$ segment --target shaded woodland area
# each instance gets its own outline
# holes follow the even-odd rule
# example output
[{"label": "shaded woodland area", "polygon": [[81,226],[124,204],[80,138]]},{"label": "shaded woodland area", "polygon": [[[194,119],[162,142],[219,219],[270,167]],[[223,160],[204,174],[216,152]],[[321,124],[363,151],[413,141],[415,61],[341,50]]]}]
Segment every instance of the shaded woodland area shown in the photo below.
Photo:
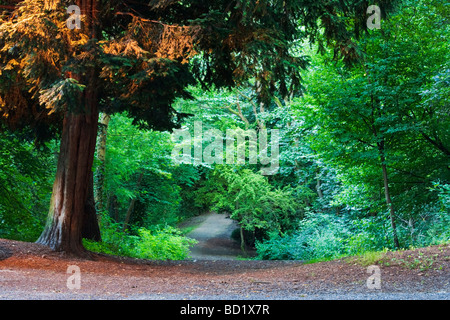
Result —
[{"label": "shaded woodland area", "polygon": [[[385,250],[394,250],[448,243],[450,239],[450,6],[441,0],[382,0],[377,3],[382,12],[380,28],[367,29],[369,1],[308,0],[260,1],[177,1],[171,0],[95,1],[25,0],[0,2],[0,188],[0,238],[42,243],[56,250],[87,257],[91,251],[149,259],[187,259],[193,242],[177,227],[180,222],[210,211],[227,214],[240,224],[233,237],[246,249],[256,249],[258,259],[318,260]],[[203,132],[213,129],[224,134],[230,129],[264,131],[279,130],[279,167],[275,175],[261,175],[262,163],[212,164],[196,159],[180,165],[171,156],[176,144],[172,131],[182,127],[194,135],[194,123],[202,122]],[[81,29],[67,28],[67,6],[76,3],[81,9]],[[251,145],[245,144],[247,157]]]}]

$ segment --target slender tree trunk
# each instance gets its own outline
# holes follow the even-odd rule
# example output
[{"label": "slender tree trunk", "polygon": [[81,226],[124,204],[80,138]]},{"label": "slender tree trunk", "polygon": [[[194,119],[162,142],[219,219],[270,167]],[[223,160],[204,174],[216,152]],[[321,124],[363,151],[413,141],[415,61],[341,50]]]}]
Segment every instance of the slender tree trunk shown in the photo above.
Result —
[{"label": "slender tree trunk", "polygon": [[324,195],[323,197],[323,192],[321,186],[321,181],[319,175],[320,174],[317,174],[316,179],[317,183],[316,184],[316,190],[318,195],[320,199],[323,199]]},{"label": "slender tree trunk", "polygon": [[393,239],[395,248],[398,249],[400,248],[399,242],[396,229],[395,216],[396,216],[393,204],[391,199],[389,187],[389,182],[387,170],[386,165],[386,161],[384,153],[384,143],[382,142],[380,143],[379,144],[379,149],[381,161],[383,179],[386,203],[389,209],[391,225],[393,233]]},{"label": "slender tree trunk", "polygon": [[[123,231],[127,231],[126,230],[128,227],[129,222],[131,215],[134,210],[135,202],[136,204],[137,197],[135,196],[130,202],[129,208],[128,208],[124,223],[123,227]],[[137,183],[136,188],[138,190],[141,184],[143,177],[143,172],[141,172]]]},{"label": "slender tree trunk", "polygon": [[136,198],[133,198],[130,202],[130,204],[128,208],[125,220],[123,226],[123,231],[125,232],[127,230],[129,222],[131,215],[134,210],[134,207],[136,202]]},{"label": "slender tree trunk", "polygon": [[111,203],[110,210],[110,214],[113,214],[115,221],[116,222],[118,223],[119,221],[119,215],[118,204],[118,200],[116,195],[114,195],[110,198],[112,198]]},{"label": "slender tree trunk", "polygon": [[107,134],[108,126],[111,118],[109,114],[103,113],[100,120],[99,133],[99,139],[97,147],[97,158],[99,161],[99,165],[97,169],[96,176],[96,184],[95,201],[97,204],[97,208],[101,213],[104,209],[104,192],[105,170],[106,150]]},{"label": "slender tree trunk", "polygon": [[243,227],[240,227],[240,233],[241,243],[240,247],[241,245],[241,250],[242,250],[244,254],[246,254],[246,250],[245,239],[244,231]]}]

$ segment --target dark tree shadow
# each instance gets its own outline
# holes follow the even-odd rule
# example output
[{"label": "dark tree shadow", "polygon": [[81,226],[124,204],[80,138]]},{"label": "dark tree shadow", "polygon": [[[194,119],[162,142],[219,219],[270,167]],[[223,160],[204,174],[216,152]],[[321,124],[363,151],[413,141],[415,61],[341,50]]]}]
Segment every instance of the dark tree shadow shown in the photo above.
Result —
[{"label": "dark tree shadow", "polygon": [[4,260],[12,256],[12,251],[10,249],[0,246],[0,261]]}]

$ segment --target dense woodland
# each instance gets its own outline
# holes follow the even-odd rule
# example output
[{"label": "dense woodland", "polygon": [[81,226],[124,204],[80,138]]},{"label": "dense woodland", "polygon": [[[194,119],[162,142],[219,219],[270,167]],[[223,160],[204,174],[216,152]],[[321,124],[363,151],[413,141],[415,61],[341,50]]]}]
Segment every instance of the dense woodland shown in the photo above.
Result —
[{"label": "dense woodland", "polygon": [[[99,1],[98,16],[86,14],[81,31],[66,30],[65,1],[25,0],[15,16],[5,9],[0,28],[0,238],[44,243],[58,250],[72,249],[52,243],[51,217],[77,214],[60,209],[69,196],[57,194],[71,183],[87,189],[73,196],[81,201],[82,225],[77,228],[83,246],[89,250],[149,259],[187,259],[192,241],[176,226],[182,221],[210,211],[228,214],[242,227],[233,235],[244,250],[256,248],[256,259],[327,259],[376,251],[428,246],[450,242],[450,4],[440,0],[378,1],[383,17],[379,30],[366,28],[368,1],[211,1],[193,1],[190,6],[181,1]],[[171,130],[185,127],[193,136],[195,123],[201,121],[204,131],[214,128],[225,134],[227,129],[266,130],[279,129],[279,170],[274,175],[261,175],[261,164],[212,164],[195,161],[180,164],[171,157],[176,143]],[[91,143],[73,152],[67,124],[92,115],[97,116],[93,133],[83,138]],[[87,170],[83,178],[70,180],[71,158],[77,158]],[[99,225],[99,232],[83,231],[90,211]],[[93,157],[83,165],[80,155],[91,147]]]}]

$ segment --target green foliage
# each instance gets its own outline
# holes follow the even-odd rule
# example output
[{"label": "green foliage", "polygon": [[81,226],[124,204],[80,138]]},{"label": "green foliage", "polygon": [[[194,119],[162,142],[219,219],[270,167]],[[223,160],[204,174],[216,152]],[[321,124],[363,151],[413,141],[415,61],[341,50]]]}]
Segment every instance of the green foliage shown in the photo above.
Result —
[{"label": "green foliage", "polygon": [[[403,247],[428,245],[448,241],[448,208],[442,209],[442,191],[439,201],[437,193],[429,190],[435,180],[441,180],[447,183],[450,178],[448,168],[449,144],[448,89],[448,25],[444,24],[449,8],[434,0],[403,1],[389,20],[383,21],[382,28],[362,35],[353,42],[360,52],[357,61],[351,67],[339,61],[331,61],[336,56],[329,54],[321,56],[312,54],[310,72],[305,75],[306,96],[285,103],[284,112],[291,115],[278,115],[278,122],[289,124],[286,134],[290,137],[282,171],[292,167],[284,183],[297,172],[303,173],[292,183],[307,182],[302,186],[313,190],[311,182],[317,179],[323,195],[315,198],[315,203],[308,205],[318,215],[305,217],[306,225],[298,228],[304,232],[276,236],[267,242],[259,243],[260,257],[285,257],[308,259],[352,254],[392,247],[388,222],[382,166],[387,168],[390,193],[396,214],[397,232]],[[318,219],[326,212],[328,228],[321,228]],[[318,226],[316,233],[308,233],[307,222]],[[338,217],[329,216],[338,213]]]},{"label": "green foliage", "polygon": [[356,260],[354,259],[350,259],[347,261],[351,262],[355,261],[359,264],[365,267],[381,263],[385,257],[388,250],[385,250],[381,251],[369,251],[357,256]]},{"label": "green foliage", "polygon": [[0,237],[26,241],[35,241],[41,232],[50,201],[53,161],[50,150],[36,151],[32,144],[20,139],[18,136],[4,132],[0,134]]},{"label": "green foliage", "polygon": [[208,211],[213,207],[214,201],[219,183],[214,179],[213,170],[205,167],[199,167],[181,164],[173,169],[173,175],[176,180],[177,185],[181,188],[180,193],[181,200],[180,205],[179,216],[181,220],[187,218],[201,214]]},{"label": "green foliage", "polygon": [[[347,255],[361,255],[369,262],[379,260],[378,252],[394,248],[381,167],[385,166],[389,179],[389,187],[396,214],[397,230],[402,247],[423,246],[449,242],[450,238],[449,111],[450,87],[448,6],[437,0],[402,0],[380,29],[365,32],[367,1],[237,1],[196,1],[194,5],[178,1],[155,1],[139,16],[116,0],[112,8],[98,12],[103,38],[89,41],[85,30],[75,33],[64,32],[66,15],[64,11],[42,9],[43,0],[26,0],[17,15],[0,26],[0,118],[11,130],[27,128],[26,139],[49,140],[59,132],[62,115],[91,83],[82,77],[79,82],[65,75],[85,72],[94,66],[101,72],[94,82],[101,92],[100,110],[113,114],[108,131],[103,202],[108,204],[102,222],[103,243],[85,242],[87,248],[94,251],[147,259],[185,259],[194,243],[172,227],[179,221],[212,209],[230,213],[245,231],[245,238],[252,245],[255,241],[259,259],[330,259]],[[0,135],[0,237],[33,241],[39,235],[50,198],[53,157],[49,151],[37,152],[30,143],[9,133]],[[174,164],[170,156],[174,145],[169,132],[158,132],[149,129],[165,130],[181,124],[190,129],[195,121],[202,121],[203,131],[211,129],[279,129],[281,134],[280,167],[277,175],[268,177],[257,174],[258,165],[235,166]],[[380,1],[382,9],[387,9],[392,1]],[[123,232],[123,224],[129,212],[127,232]],[[111,26],[112,15],[120,22]],[[327,53],[325,41],[334,49]]]},{"label": "green foliage", "polygon": [[[300,71],[306,67],[306,58],[293,50],[297,41],[306,39],[326,41],[338,49],[354,34],[353,29],[360,30],[365,25],[359,17],[367,7],[365,1],[353,0],[344,2],[335,0],[330,4],[294,0],[276,1],[210,1],[180,2],[154,1],[150,6],[144,1],[136,1],[131,5],[118,1],[102,2],[97,0],[93,6],[81,6],[86,19],[78,31],[67,28],[66,1],[23,0],[10,19],[2,18],[0,29],[1,61],[0,102],[2,119],[13,127],[20,119],[7,117],[8,112],[19,110],[21,114],[36,115],[37,108],[46,120],[62,106],[69,107],[74,100],[73,89],[93,87],[101,92],[102,100],[97,101],[100,110],[111,114],[127,112],[135,124],[147,129],[168,130],[178,126],[186,115],[175,111],[172,104],[176,98],[191,98],[186,88],[196,81],[206,87],[229,87],[244,84],[259,92],[258,101],[268,101],[277,92],[285,96],[292,92],[298,92],[301,87]],[[67,78],[77,78],[73,75],[83,75],[77,85],[67,82]],[[89,19],[95,19],[95,28],[98,33],[94,37]],[[29,126],[36,125],[32,116],[23,120]],[[392,0],[383,0],[383,8],[388,7]],[[53,108],[47,109],[40,105],[39,101]],[[340,50],[348,59],[352,59],[344,50]],[[62,118],[52,118],[53,125]]]},{"label": "green foliage", "polygon": [[87,240],[83,241],[86,248],[91,251],[113,255],[125,256],[142,259],[157,260],[181,260],[189,258],[189,248],[197,242],[192,239],[183,236],[179,230],[169,226],[158,228],[149,229],[143,228],[139,228],[136,233],[138,235],[130,235],[122,231],[120,224],[111,222],[107,217],[103,217],[104,224],[102,228],[102,242],[95,242]]},{"label": "green foliage", "polygon": [[167,224],[172,225],[185,215],[180,206],[183,199],[181,194],[182,186],[188,185],[197,179],[197,171],[193,168],[184,166],[176,167],[172,165],[171,154],[173,145],[170,134],[166,132],[147,131],[141,130],[132,125],[132,121],[123,115],[114,115],[111,120],[108,130],[108,138],[105,168],[105,193],[103,197],[110,202],[110,211],[112,216],[119,221],[123,221],[133,198],[136,202],[129,222],[144,227],[148,227],[160,224]]},{"label": "green foliage", "polygon": [[[256,246],[259,259],[282,260],[310,260],[338,258],[343,256],[360,255],[370,252],[375,252],[393,248],[391,231],[387,212],[374,217],[354,219],[349,215],[338,216],[331,214],[324,214],[309,212],[299,225],[296,231],[282,235],[276,235],[267,240],[258,242]],[[407,247],[421,247],[449,242],[450,225],[448,221],[448,212],[436,211],[430,211],[421,223],[415,223],[413,238],[411,238],[411,229],[407,221],[399,221],[399,236]]]},{"label": "green foliage", "polygon": [[180,231],[171,227],[167,227],[163,229],[152,231],[142,228],[138,229],[138,235],[140,239],[135,248],[136,256],[144,259],[161,260],[169,259],[170,260],[182,260],[188,258],[190,252],[189,248],[196,243],[196,240],[190,239],[181,235]]},{"label": "green foliage", "polygon": [[257,243],[256,247],[257,249],[259,258],[266,259],[277,259],[310,260],[316,258],[328,258],[337,256],[343,253],[345,246],[344,239],[348,237],[349,231],[344,221],[332,215],[311,213],[307,213],[306,217],[300,222],[296,231],[289,235],[284,236],[278,235],[264,242]]},{"label": "green foliage", "polygon": [[444,212],[450,212],[450,184],[445,184],[435,183],[434,188],[438,190],[439,192],[439,200],[441,204],[441,211]]},{"label": "green foliage", "polygon": [[280,189],[272,187],[269,183],[266,177],[255,173],[248,169],[236,170],[226,167],[219,167],[218,174],[224,178],[226,193],[219,193],[216,202],[215,208],[220,211],[225,211],[231,213],[231,218],[237,220],[242,228],[249,231],[261,230],[265,233],[274,232],[281,232],[290,228],[292,223],[298,215],[298,205],[289,188]]},{"label": "green foliage", "polygon": [[[341,64],[329,64],[326,58],[314,66],[314,70],[308,80],[307,88],[309,95],[305,101],[304,108],[309,109],[319,133],[311,138],[314,147],[326,161],[332,161],[334,166],[339,165],[346,169],[358,166],[365,166],[359,173],[364,179],[378,183],[371,173],[379,163],[381,145],[385,154],[385,162],[393,176],[391,180],[402,182],[394,184],[394,192],[401,193],[418,179],[429,181],[441,175],[449,175],[443,170],[448,160],[448,118],[442,115],[448,113],[448,94],[443,87],[446,78],[445,73],[448,68],[448,40],[444,41],[443,34],[449,34],[448,26],[440,29],[444,15],[440,12],[436,1],[407,1],[397,13],[384,22],[381,32],[372,32],[357,43],[365,54],[359,63],[351,69],[344,68]],[[418,22],[410,23],[411,19]]]},{"label": "green foliage", "polygon": [[[434,208],[430,206],[432,210],[437,211],[437,213],[430,218],[428,224],[424,223],[428,220],[422,219],[421,224],[426,225],[427,229],[427,236],[433,240],[429,242],[433,244],[442,243],[448,243],[450,240],[450,185],[437,182],[433,185],[432,191],[438,192],[438,198],[439,200],[436,204]],[[419,243],[420,246],[422,243]]]}]

